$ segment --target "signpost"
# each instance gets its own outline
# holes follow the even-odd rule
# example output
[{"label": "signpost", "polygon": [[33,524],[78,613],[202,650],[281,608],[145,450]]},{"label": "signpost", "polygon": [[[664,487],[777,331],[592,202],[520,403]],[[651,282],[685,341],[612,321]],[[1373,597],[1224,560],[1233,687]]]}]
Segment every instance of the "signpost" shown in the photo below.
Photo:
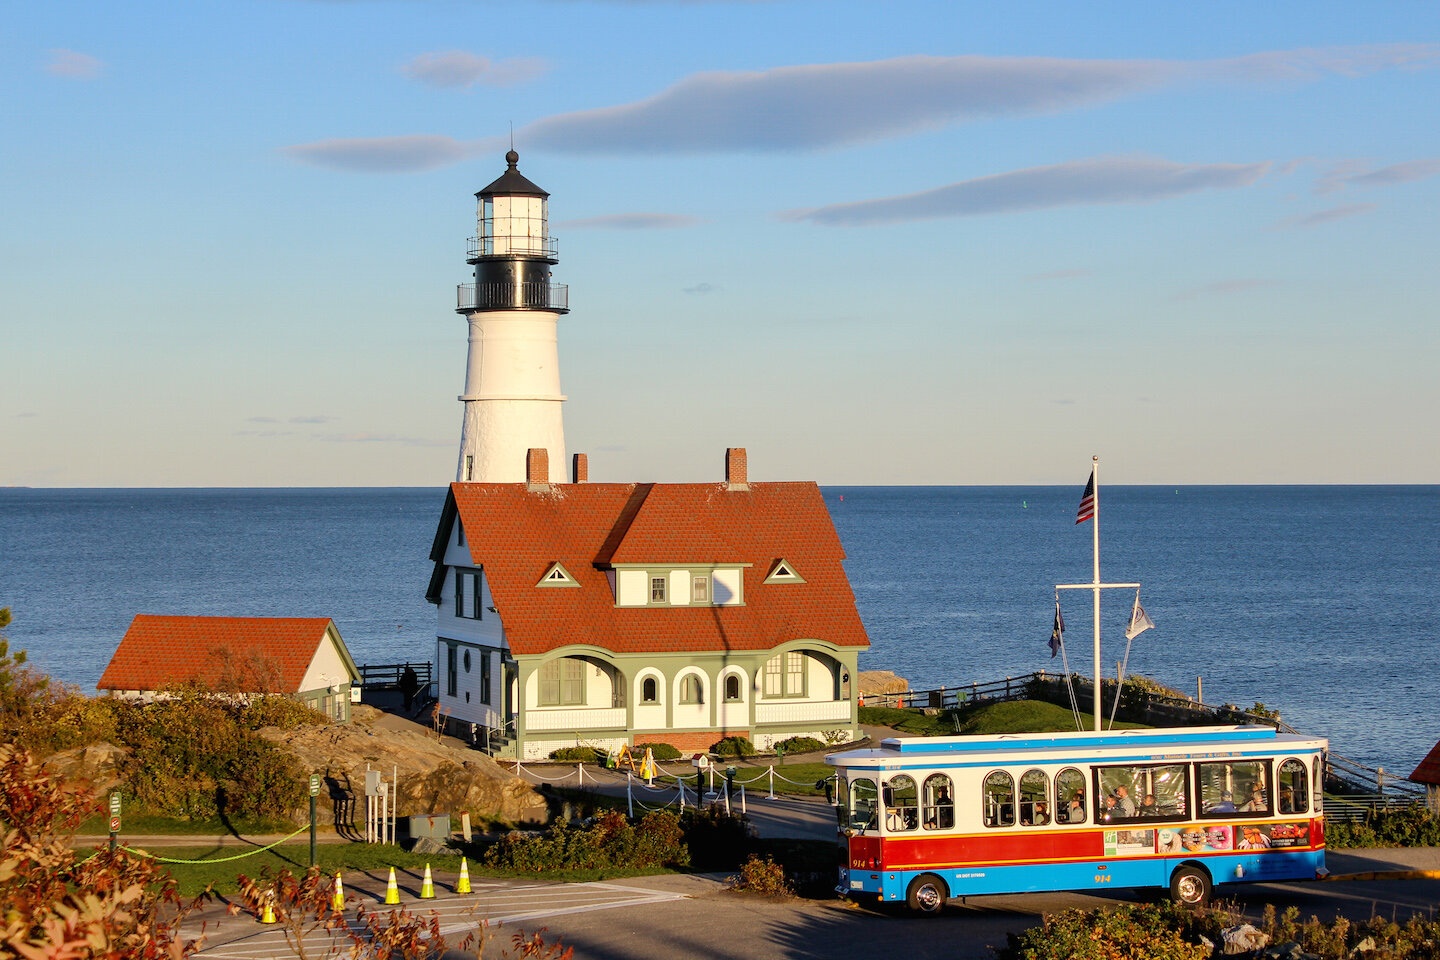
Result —
[{"label": "signpost", "polygon": [[109,810],[110,814],[109,831],[109,848],[112,852],[117,848],[118,836],[121,826],[121,793],[117,789],[109,794]]},{"label": "signpost", "polygon": [[309,787],[310,826],[309,837],[310,841],[309,860],[309,865],[313,867],[317,862],[317,798],[320,791],[320,775],[316,773],[310,776]]}]

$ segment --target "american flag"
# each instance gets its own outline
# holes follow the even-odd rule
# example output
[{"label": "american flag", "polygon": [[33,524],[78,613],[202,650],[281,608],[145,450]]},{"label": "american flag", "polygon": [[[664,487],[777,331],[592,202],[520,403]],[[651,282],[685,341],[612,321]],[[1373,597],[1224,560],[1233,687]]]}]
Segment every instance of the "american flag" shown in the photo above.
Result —
[{"label": "american flag", "polygon": [[1076,525],[1085,522],[1094,518],[1096,509],[1095,478],[1093,471],[1087,482],[1077,513]]}]

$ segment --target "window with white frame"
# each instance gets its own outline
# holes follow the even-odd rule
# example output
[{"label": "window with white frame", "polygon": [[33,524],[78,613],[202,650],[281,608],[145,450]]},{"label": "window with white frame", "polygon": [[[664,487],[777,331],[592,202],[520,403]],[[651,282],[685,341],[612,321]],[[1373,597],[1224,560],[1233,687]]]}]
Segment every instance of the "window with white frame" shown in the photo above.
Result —
[{"label": "window with white frame", "polygon": [[480,570],[464,570],[456,568],[454,582],[455,618],[478,620],[482,618],[482,575]]},{"label": "window with white frame", "polygon": [[650,580],[650,603],[665,603],[667,599],[666,587],[667,581],[665,577],[652,577]]},{"label": "window with white frame", "polygon": [[492,699],[491,686],[491,659],[489,651],[483,650],[480,653],[480,701],[484,704],[490,704]]},{"label": "window with white frame", "polygon": [[692,587],[691,602],[697,604],[708,604],[710,601],[710,577],[703,575],[697,575],[692,578]]}]

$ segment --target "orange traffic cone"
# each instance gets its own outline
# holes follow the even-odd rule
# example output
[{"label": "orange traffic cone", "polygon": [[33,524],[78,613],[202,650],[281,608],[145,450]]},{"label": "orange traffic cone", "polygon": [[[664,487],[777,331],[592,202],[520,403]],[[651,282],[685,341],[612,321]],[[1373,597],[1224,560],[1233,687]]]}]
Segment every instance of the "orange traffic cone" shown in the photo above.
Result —
[{"label": "orange traffic cone", "polygon": [[274,908],[274,895],[273,890],[267,892],[259,922],[262,924],[276,924],[277,920]]},{"label": "orange traffic cone", "polygon": [[459,877],[454,889],[455,894],[468,894],[472,892],[470,880],[468,872],[468,867],[466,858],[462,857],[462,862]]},{"label": "orange traffic cone", "polygon": [[435,897],[435,893],[432,875],[430,865],[427,863],[426,865],[419,897],[423,899],[431,899]]},{"label": "orange traffic cone", "polygon": [[395,869],[391,866],[389,875],[384,903],[387,905],[398,905],[400,902],[398,887],[396,879]]},{"label": "orange traffic cone", "polygon": [[345,906],[345,898],[343,885],[340,873],[338,871],[334,879],[334,890],[331,903],[332,909],[336,912],[344,912]]}]

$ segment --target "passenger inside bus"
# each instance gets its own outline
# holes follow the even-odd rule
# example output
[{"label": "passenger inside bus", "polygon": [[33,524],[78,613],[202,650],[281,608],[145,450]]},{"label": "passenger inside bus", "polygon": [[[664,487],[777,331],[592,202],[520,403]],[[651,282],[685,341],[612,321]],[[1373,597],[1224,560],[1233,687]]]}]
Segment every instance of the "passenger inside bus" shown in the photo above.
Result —
[{"label": "passenger inside bus", "polygon": [[1085,802],[1085,797],[1083,789],[1076,791],[1071,798],[1066,811],[1066,820],[1070,823],[1083,823],[1086,817]]},{"label": "passenger inside bus", "polygon": [[1257,783],[1252,788],[1249,799],[1238,808],[1244,812],[1263,812],[1268,810],[1268,804],[1264,792],[1263,787]]}]

